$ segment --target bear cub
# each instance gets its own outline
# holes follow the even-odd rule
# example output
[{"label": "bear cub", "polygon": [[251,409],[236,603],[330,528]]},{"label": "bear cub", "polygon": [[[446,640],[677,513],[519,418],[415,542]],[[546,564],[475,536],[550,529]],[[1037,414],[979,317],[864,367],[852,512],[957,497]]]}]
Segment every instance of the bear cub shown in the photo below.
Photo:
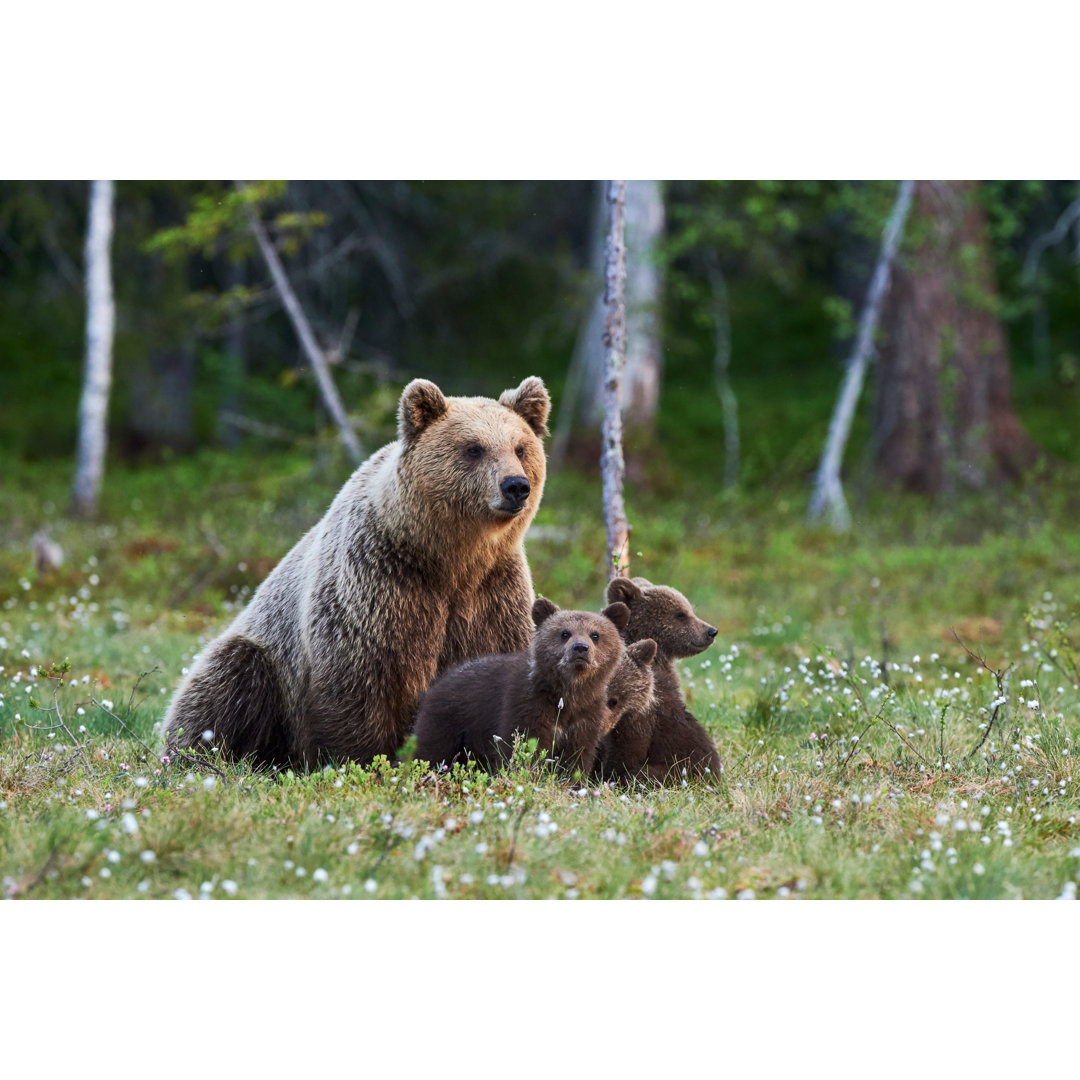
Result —
[{"label": "bear cub", "polygon": [[650,705],[627,712],[604,738],[597,754],[596,771],[602,776],[623,780],[645,776],[659,783],[679,783],[684,770],[698,777],[718,777],[721,763],[713,743],[696,719],[687,711],[674,660],[694,656],[712,645],[718,630],[697,617],[687,599],[675,589],[654,585],[645,578],[615,578],[608,584],[607,595],[609,602],[621,602],[630,609],[630,617],[622,636],[628,644],[650,639],[658,646],[653,666],[654,694]]},{"label": "bear cub", "polygon": [[657,654],[657,644],[651,639],[647,638],[625,647],[621,657],[607,685],[607,715],[602,729],[604,735],[608,734],[625,715],[646,710],[653,704],[655,683],[653,664]]},{"label": "bear cub", "polygon": [[631,614],[622,602],[613,603],[599,614],[582,611],[561,611],[549,600],[539,597],[532,606],[535,634],[527,652],[486,656],[463,664],[438,677],[420,703],[415,729],[416,757],[437,766],[473,756],[487,772],[497,771],[511,754],[515,732],[523,738],[535,738],[542,753],[555,759],[562,773],[588,775],[593,766],[597,746],[609,720],[607,684],[626,651],[620,636]]}]

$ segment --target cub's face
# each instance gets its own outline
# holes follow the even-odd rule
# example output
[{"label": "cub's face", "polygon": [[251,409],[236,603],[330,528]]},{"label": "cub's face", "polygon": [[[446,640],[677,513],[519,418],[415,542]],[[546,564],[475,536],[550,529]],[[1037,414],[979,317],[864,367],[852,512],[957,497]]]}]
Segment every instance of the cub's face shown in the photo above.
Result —
[{"label": "cub's face", "polygon": [[621,717],[630,712],[641,712],[647,709],[654,699],[654,683],[653,662],[657,653],[656,643],[651,639],[644,639],[625,648],[608,682],[606,692],[606,704],[608,712],[604,729],[605,734],[612,729]]},{"label": "cub's face", "polygon": [[425,505],[441,509],[449,516],[496,528],[517,521],[524,527],[534,515],[539,504],[546,475],[546,459],[542,443],[551,402],[541,380],[530,377],[515,390],[505,392],[498,401],[484,398],[445,398],[432,383],[415,379],[404,392],[399,411],[399,428],[403,449],[400,469],[413,495]]},{"label": "cub's face", "polygon": [[609,584],[607,592],[609,601],[619,601],[626,604],[630,610],[630,618],[624,637],[629,643],[651,638],[656,642],[660,655],[667,659],[691,657],[710,646],[717,635],[717,629],[696,616],[690,604],[682,594],[673,588],[653,585],[644,578],[615,578]]},{"label": "cub's face", "polygon": [[530,651],[532,668],[556,675],[556,680],[568,686],[597,678],[607,679],[625,650],[619,632],[625,625],[630,614],[622,603],[612,605],[601,614],[582,611],[560,611],[549,601],[541,599],[534,603],[533,616],[537,628]]}]

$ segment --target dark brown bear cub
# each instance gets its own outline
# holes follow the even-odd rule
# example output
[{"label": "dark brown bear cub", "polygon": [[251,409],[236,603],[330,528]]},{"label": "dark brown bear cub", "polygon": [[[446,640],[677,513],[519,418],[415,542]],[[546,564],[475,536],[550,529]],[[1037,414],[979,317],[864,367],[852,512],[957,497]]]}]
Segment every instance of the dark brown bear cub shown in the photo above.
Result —
[{"label": "dark brown bear cub", "polygon": [[531,613],[537,629],[527,652],[487,656],[461,664],[437,679],[421,702],[416,723],[416,757],[437,766],[472,757],[491,773],[507,761],[516,734],[537,740],[539,750],[557,760],[560,770],[570,776],[589,774],[607,719],[606,686],[625,649],[618,633],[626,627],[630,613],[623,603],[613,603],[600,614],[581,611],[561,611],[550,601],[541,597],[535,601]]},{"label": "dark brown bear cub", "polygon": [[671,588],[653,585],[644,578],[614,578],[608,585],[607,596],[610,602],[623,602],[630,610],[630,619],[622,635],[629,644],[649,638],[657,644],[657,654],[653,665],[654,697],[651,706],[625,714],[604,740],[598,753],[598,767],[604,776],[619,779],[646,776],[660,783],[678,783],[684,772],[700,777],[719,776],[720,759],[706,732],[686,708],[674,660],[698,654],[712,644],[718,631],[696,616],[685,596]]},{"label": "dark brown bear cub", "polygon": [[656,642],[647,638],[626,647],[608,682],[606,693],[607,717],[604,727],[604,734],[610,732],[622,718],[628,714],[647,710],[654,700],[654,689],[655,683],[653,665],[657,652]]}]

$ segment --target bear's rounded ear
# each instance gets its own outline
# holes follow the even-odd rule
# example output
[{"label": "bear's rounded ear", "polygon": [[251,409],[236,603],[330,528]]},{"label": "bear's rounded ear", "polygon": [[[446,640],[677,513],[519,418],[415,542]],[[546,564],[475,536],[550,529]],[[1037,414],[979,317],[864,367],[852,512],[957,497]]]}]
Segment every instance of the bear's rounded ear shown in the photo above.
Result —
[{"label": "bear's rounded ear", "polygon": [[557,606],[551,601],[544,597],[538,597],[534,602],[531,613],[534,624],[537,628],[549,617],[559,610]]},{"label": "bear's rounded ear", "polygon": [[448,404],[440,389],[432,382],[422,379],[414,379],[405,388],[400,399],[398,415],[398,436],[403,442],[408,443],[418,437],[429,425],[443,416],[448,411]]},{"label": "bear's rounded ear", "polygon": [[606,597],[609,603],[620,602],[628,606],[641,597],[641,590],[634,582],[624,577],[615,577],[608,583]]},{"label": "bear's rounded ear", "polygon": [[550,397],[542,380],[534,375],[522,381],[516,389],[504,391],[499,398],[499,403],[517,413],[527,422],[537,436],[542,437],[549,433],[546,424],[551,405]]},{"label": "bear's rounded ear", "polygon": [[627,646],[627,652],[638,666],[646,666],[652,663],[657,654],[658,646],[654,639],[646,638]]},{"label": "bear's rounded ear", "polygon": [[600,613],[615,625],[620,632],[625,629],[630,619],[630,610],[625,603],[616,602],[611,604]]}]

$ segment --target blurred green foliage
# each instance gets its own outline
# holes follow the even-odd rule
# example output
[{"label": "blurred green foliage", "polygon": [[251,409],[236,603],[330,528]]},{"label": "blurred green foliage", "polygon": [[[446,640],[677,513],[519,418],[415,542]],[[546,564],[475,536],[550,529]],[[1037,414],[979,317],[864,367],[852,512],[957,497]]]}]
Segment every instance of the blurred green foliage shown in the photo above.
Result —
[{"label": "blurred green foliage", "polygon": [[[588,183],[256,183],[242,191],[225,182],[119,182],[113,253],[118,312],[110,431],[113,457],[132,452],[125,433],[133,424],[132,381],[156,349],[194,349],[190,445],[209,446],[220,437],[222,408],[233,408],[253,422],[240,434],[255,451],[278,453],[292,440],[313,438],[325,425],[315,386],[244,226],[243,203],[253,201],[282,247],[289,273],[321,340],[337,361],[334,373],[349,409],[370,428],[369,444],[382,435],[383,398],[411,376],[432,376],[450,392],[492,393],[532,372],[545,377],[558,402],[580,321],[593,296],[587,267],[594,192]],[[804,482],[816,461],[895,182],[671,182],[666,189],[668,227],[661,254],[666,283],[663,317],[664,363],[656,478],[688,490],[720,484],[719,410],[713,387],[716,305],[709,267],[717,267],[727,283],[732,349],[731,376],[743,423],[742,490]],[[87,194],[85,183],[0,183],[0,353],[4,358],[0,404],[0,451],[24,460],[68,462],[73,452],[84,333],[81,270]],[[1035,439],[1058,458],[1080,461],[1075,419],[1080,387],[1080,287],[1073,238],[1044,252],[1035,275],[1025,282],[1023,266],[1035,239],[1050,229],[1077,192],[1073,182],[1001,182],[982,184],[1004,317],[1012,346],[1018,410]],[[858,474],[866,445],[865,408],[857,422],[847,466]],[[242,360],[231,354],[241,316]]]}]

